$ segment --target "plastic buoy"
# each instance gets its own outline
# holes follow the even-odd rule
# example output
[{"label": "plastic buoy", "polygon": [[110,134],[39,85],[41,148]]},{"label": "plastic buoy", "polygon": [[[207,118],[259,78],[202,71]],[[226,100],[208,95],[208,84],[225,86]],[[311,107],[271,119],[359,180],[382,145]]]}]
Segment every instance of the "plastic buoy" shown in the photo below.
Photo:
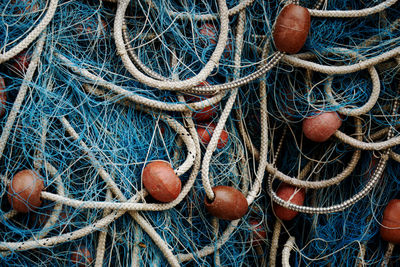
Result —
[{"label": "plastic buoy", "polygon": [[27,213],[29,211],[34,210],[41,206],[42,202],[40,196],[41,193],[44,188],[44,184],[42,179],[39,176],[34,170],[23,170],[15,174],[9,186],[8,191],[8,199],[12,207],[19,212],[23,213]]},{"label": "plastic buoy", "polygon": [[315,142],[323,142],[327,140],[339,129],[342,124],[342,122],[339,116],[336,112],[325,112],[327,113],[322,113],[316,116],[304,119],[303,122],[302,127],[304,135],[309,139]]},{"label": "plastic buoy", "polygon": [[248,207],[248,203],[246,199],[242,193],[238,190],[232,187],[228,186],[217,186],[212,189],[215,195],[215,197],[213,201],[208,200],[206,196],[205,201],[205,205],[208,212],[214,216],[220,219],[230,220],[234,220],[238,219],[242,217],[247,213]]},{"label": "plastic buoy", "polygon": [[143,171],[142,177],[142,181],[144,186],[151,196],[155,199],[162,202],[170,202],[176,199],[181,191],[181,181],[174,171],[170,164],[167,162],[159,160],[155,160],[147,164]]},{"label": "plastic buoy", "polygon": [[[299,189],[293,186],[284,183],[279,186],[277,191],[276,193],[278,197],[284,200],[300,206],[303,205],[305,197],[305,190],[303,189]],[[278,204],[274,203],[273,206],[274,211],[276,216],[280,219],[285,221],[289,221],[295,218],[298,213],[297,211],[294,211],[284,207]]]},{"label": "plastic buoy", "polygon": [[275,27],[273,34],[273,39],[276,47],[279,51],[290,54],[294,54],[300,51],[304,45],[308,35],[310,27],[311,21],[311,17],[308,9],[294,4],[290,4],[285,7],[281,11],[276,20]]},{"label": "plastic buoy", "polygon": [[400,244],[400,199],[392,199],[388,204],[385,209],[383,213],[383,217],[380,229],[380,234],[382,238],[383,239],[394,244]]}]

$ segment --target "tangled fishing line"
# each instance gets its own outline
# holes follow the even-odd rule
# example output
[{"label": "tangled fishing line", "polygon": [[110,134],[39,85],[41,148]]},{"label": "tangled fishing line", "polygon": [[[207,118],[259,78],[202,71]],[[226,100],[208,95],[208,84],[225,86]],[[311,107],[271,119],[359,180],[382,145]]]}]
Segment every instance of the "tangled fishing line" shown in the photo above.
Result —
[{"label": "tangled fishing line", "polygon": [[400,3],[396,0],[347,1],[343,0],[268,1],[260,0],[68,0],[2,0],[0,4],[0,161],[1,165],[0,196],[0,266],[376,266],[399,265],[400,223],[400,155],[399,108],[400,78]]}]

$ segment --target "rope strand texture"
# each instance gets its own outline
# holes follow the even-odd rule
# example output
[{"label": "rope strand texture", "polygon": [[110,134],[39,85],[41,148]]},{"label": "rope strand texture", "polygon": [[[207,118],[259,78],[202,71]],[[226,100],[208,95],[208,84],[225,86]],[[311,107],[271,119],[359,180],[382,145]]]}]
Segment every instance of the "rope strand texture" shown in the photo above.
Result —
[{"label": "rope strand texture", "polygon": [[[199,1],[121,0],[114,3],[82,1],[19,1],[7,0],[0,3],[0,33],[2,42],[0,77],[0,98],[4,79],[6,101],[0,105],[6,116],[1,118],[0,156],[3,168],[0,190],[2,205],[0,213],[0,266],[61,266],[78,265],[71,255],[85,247],[91,256],[79,253],[88,265],[145,266],[251,266],[255,263],[266,264],[265,254],[271,256],[275,265],[277,248],[282,248],[282,265],[351,266],[361,262],[370,265],[382,265],[386,244],[376,237],[384,205],[397,194],[400,182],[397,176],[399,156],[398,114],[389,111],[396,108],[399,55],[399,0],[365,1],[297,1],[225,0]],[[282,7],[290,3],[313,6],[311,30],[301,54],[287,55],[273,50],[271,36],[274,22]],[[154,158],[171,162],[182,182],[182,191],[174,202],[162,204],[154,201],[143,188],[140,174],[146,163]],[[27,168],[36,170],[44,180],[45,189],[42,193],[42,208],[20,215],[8,203],[8,187],[14,174]],[[241,190],[249,205],[249,212],[240,220],[229,222],[213,218],[204,209],[204,197],[213,198],[212,185],[229,185]],[[314,113],[332,111],[343,114],[342,127],[326,143],[316,144],[302,136],[300,121]],[[273,200],[291,209],[311,214],[299,214],[286,230],[287,244],[278,236],[271,241],[276,250],[264,239],[256,246],[255,231],[271,236],[274,221],[270,212]],[[294,206],[278,199],[273,190],[275,179],[313,192],[306,197],[307,206]],[[201,149],[196,128],[209,123],[217,125],[210,143]],[[14,65],[24,48],[35,52],[27,71],[18,71]],[[222,150],[215,147],[222,129],[229,131],[229,142]],[[206,110],[214,109],[208,122],[197,118]],[[218,30],[209,41],[204,24]],[[187,98],[200,96],[204,100],[191,103]],[[294,247],[297,256],[290,259],[290,252]],[[267,187],[261,188],[265,178]],[[363,254],[357,252],[364,245]],[[209,85],[199,86],[205,80]]]}]

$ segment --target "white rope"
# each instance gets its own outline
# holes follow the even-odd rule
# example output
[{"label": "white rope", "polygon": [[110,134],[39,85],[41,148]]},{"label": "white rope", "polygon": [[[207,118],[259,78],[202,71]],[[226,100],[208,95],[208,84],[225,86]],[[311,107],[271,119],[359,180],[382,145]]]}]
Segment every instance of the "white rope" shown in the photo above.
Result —
[{"label": "white rope", "polygon": [[0,64],[5,62],[14,57],[28,47],[46,28],[54,16],[58,4],[58,0],[50,0],[49,6],[47,10],[46,14],[40,22],[25,38],[12,48],[8,51],[3,53],[4,54],[0,54]]},{"label": "white rope", "polygon": [[[136,212],[129,211],[130,216],[136,221],[149,236],[160,249],[163,254],[171,266],[175,267],[179,266],[178,260],[176,258],[169,247],[155,231],[147,221]],[[80,141],[81,147],[88,157],[92,165],[97,169],[100,176],[102,178],[109,188],[117,198],[120,201],[126,202],[128,200],[126,198],[116,184],[112,177],[103,169],[98,161],[91,152],[87,145],[81,140]],[[79,136],[66,119],[63,116],[60,120],[67,131],[77,142],[79,140]],[[181,196],[189,191],[188,187],[190,186],[190,180],[185,186],[178,197],[175,201]],[[123,211],[116,213],[114,212],[115,219],[120,216],[125,212]],[[106,223],[100,227],[102,228],[109,224],[108,219],[103,219]],[[109,219],[111,215],[104,217]]]},{"label": "white rope", "polygon": [[289,258],[290,260],[290,253],[293,248],[295,240],[295,237],[292,236],[291,235],[285,244],[284,247],[282,251],[282,267],[290,267]]},{"label": "white rope", "polygon": [[118,6],[116,13],[114,25],[114,37],[118,54],[121,58],[124,65],[136,80],[151,87],[163,90],[183,90],[191,88],[206,80],[218,63],[225,48],[228,37],[229,24],[228,9],[224,0],[218,0],[218,3],[220,12],[221,26],[220,35],[214,51],[209,60],[200,72],[195,76],[189,79],[177,82],[171,81],[161,81],[147,76],[143,73],[134,65],[130,59],[125,45],[123,41],[122,30],[123,23],[125,12],[130,1],[128,0],[120,0]]},{"label": "white rope", "polygon": [[[203,158],[202,171],[202,183],[208,199],[213,200],[214,198],[214,193],[212,190],[212,183],[209,177],[209,171],[210,163],[212,155],[216,149],[222,132],[236,99],[238,93],[238,89],[234,89],[231,94],[226,103],[223,111],[214,130],[210,141],[207,146],[206,151]],[[243,46],[244,27],[245,21],[246,16],[244,11],[240,12],[239,19],[237,27],[235,59],[235,69],[234,76],[237,77],[240,75],[240,65]]]},{"label": "white rope", "polygon": [[35,49],[30,63],[27,70],[22,84],[17,96],[15,100],[12,108],[8,116],[6,123],[3,128],[0,138],[0,159],[3,155],[3,153],[13,126],[16,118],[21,108],[23,102],[25,98],[27,92],[29,88],[29,84],[31,81],[38,65],[43,48],[46,37],[45,32],[40,38]]},{"label": "white rope", "polygon": [[[360,158],[361,154],[361,150],[356,150],[353,155],[348,164],[346,168],[344,168],[342,172],[331,178],[319,181],[303,181],[301,177],[303,172],[299,176],[297,179],[286,175],[278,170],[274,165],[269,163],[266,165],[266,169],[269,173],[283,182],[292,185],[296,187],[312,189],[318,189],[327,187],[339,184],[342,181],[350,175],[354,170]],[[357,140],[361,140],[362,136],[361,120],[356,117],[355,120],[356,131],[355,133]],[[306,171],[306,168],[302,170]]]},{"label": "white rope", "polygon": [[272,238],[271,245],[269,253],[269,266],[274,267],[276,266],[276,261],[277,253],[279,238],[281,231],[282,224],[280,220],[277,219],[274,225],[274,228]]},{"label": "white rope", "polygon": [[[103,262],[104,258],[106,241],[107,233],[107,228],[103,228],[105,229],[100,230],[96,251],[95,267],[99,267],[103,266]],[[109,190],[107,190],[106,196],[106,200],[110,200],[112,197],[111,191]],[[103,218],[111,213],[111,210],[105,209],[103,213]]]},{"label": "white rope", "polygon": [[395,4],[398,0],[387,0],[375,6],[359,10],[329,10],[309,9],[310,15],[315,17],[334,18],[348,18],[363,17],[378,13],[386,9]]},{"label": "white rope", "polygon": [[[169,14],[172,17],[183,20],[183,19],[187,19],[197,21],[208,21],[217,20],[219,16],[216,14],[194,14],[190,13],[178,12],[170,11]],[[255,1],[253,0],[244,0],[246,1],[241,1],[240,3],[233,7],[228,10],[228,16],[230,17],[237,14],[244,9],[249,6]]]},{"label": "white rope", "polygon": [[358,116],[364,114],[368,112],[373,108],[377,101],[379,97],[380,91],[380,82],[379,78],[378,73],[375,67],[369,67],[368,70],[370,74],[372,82],[372,91],[370,96],[368,100],[362,107],[356,108],[351,108],[341,107],[339,103],[337,102],[332,94],[332,85],[333,77],[330,77],[327,81],[324,87],[326,93],[328,97],[328,101],[334,106],[339,106],[338,112],[344,115],[351,116]]},{"label": "white rope", "polygon": [[286,55],[283,57],[283,61],[294,67],[299,67],[323,73],[330,75],[339,74],[347,74],[363,70],[400,55],[400,46],[393,49],[383,53],[381,55],[370,58],[359,62],[354,64],[342,66],[329,66],[323,65],[306,60],[302,59],[302,57],[311,57],[316,56],[309,53],[294,55]]},{"label": "white rope", "polygon": [[[211,106],[219,102],[223,98],[225,94],[222,92],[212,97],[202,101],[191,103],[168,103],[161,101],[150,99],[136,94],[112,83],[106,81],[102,78],[98,76],[91,73],[85,69],[77,67],[69,60],[64,56],[60,54],[56,53],[54,54],[61,60],[73,71],[91,80],[95,84],[110,90],[114,93],[120,97],[115,99],[122,98],[131,101],[131,102],[144,105],[148,107],[168,111],[187,111],[200,110],[207,106]],[[96,88],[92,87],[84,86],[84,88],[87,92],[96,94]]]}]

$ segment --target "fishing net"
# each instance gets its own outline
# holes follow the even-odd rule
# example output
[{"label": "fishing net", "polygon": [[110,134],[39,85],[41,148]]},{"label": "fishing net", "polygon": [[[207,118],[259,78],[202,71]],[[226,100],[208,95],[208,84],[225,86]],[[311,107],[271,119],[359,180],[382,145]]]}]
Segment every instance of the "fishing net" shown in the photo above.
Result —
[{"label": "fishing net", "polygon": [[[390,200],[399,198],[400,140],[398,112],[400,51],[400,3],[395,0],[348,1],[344,0],[288,1],[238,0],[121,0],[117,1],[61,0],[1,0],[0,5],[0,167],[0,266],[356,266],[399,265],[399,249],[380,237],[383,212]],[[280,51],[274,35],[280,26],[276,19],[288,5],[299,5],[311,15],[310,30],[301,51],[292,54]],[[154,161],[168,163],[181,182],[180,189],[171,201],[162,202],[143,184],[144,168]],[[207,206],[218,198],[215,190],[217,186],[228,187],[247,202],[245,216],[225,220],[238,201],[234,198],[215,218]],[[327,115],[335,122],[324,121],[311,127],[338,125],[322,143],[305,135],[305,122]],[[36,179],[18,191],[12,185],[23,170]],[[32,185],[43,181],[43,189],[33,193]],[[277,213],[279,209],[287,216],[294,215],[288,221]],[[286,199],[281,193],[282,188],[290,188]],[[36,193],[40,197],[39,204],[32,204]],[[165,188],[160,194],[173,194]],[[295,201],[301,194],[305,200]]]}]

